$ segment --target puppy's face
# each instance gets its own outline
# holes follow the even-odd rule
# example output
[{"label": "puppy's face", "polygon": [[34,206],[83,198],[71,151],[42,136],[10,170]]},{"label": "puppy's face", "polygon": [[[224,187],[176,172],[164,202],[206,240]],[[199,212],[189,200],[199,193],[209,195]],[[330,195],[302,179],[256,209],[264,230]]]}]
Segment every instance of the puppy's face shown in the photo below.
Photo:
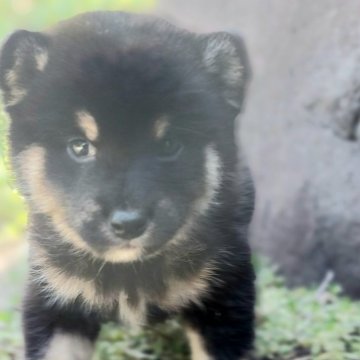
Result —
[{"label": "puppy's face", "polygon": [[75,18],[46,34],[18,32],[10,37],[3,49],[0,76],[5,102],[12,121],[10,134],[14,164],[24,193],[29,200],[31,209],[46,216],[64,241],[70,242],[74,246],[109,261],[124,262],[139,260],[162,250],[169,241],[181,241],[199,216],[204,216],[216,199],[216,194],[222,184],[225,162],[220,153],[221,145],[232,130],[232,122],[241,105],[245,76],[238,40],[226,34],[218,34],[200,37],[180,31],[161,22],[119,13],[94,13]]}]

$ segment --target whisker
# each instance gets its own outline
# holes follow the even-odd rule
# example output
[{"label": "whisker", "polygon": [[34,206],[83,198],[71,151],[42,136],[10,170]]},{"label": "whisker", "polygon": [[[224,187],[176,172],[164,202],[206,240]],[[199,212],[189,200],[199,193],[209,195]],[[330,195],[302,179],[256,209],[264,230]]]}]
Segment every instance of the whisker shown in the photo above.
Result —
[{"label": "whisker", "polygon": [[106,260],[104,260],[99,268],[99,269],[95,277],[95,279],[97,279],[104,267],[106,263]]},{"label": "whisker", "polygon": [[201,132],[191,128],[178,126],[172,126],[173,129],[189,132],[200,136],[204,138],[208,137],[206,136],[208,135],[203,135],[205,134]]}]

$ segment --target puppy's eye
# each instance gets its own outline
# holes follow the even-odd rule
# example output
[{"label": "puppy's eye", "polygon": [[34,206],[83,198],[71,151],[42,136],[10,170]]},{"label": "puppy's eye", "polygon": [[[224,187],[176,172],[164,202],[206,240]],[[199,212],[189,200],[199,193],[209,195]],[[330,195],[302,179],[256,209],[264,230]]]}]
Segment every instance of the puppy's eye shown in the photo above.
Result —
[{"label": "puppy's eye", "polygon": [[73,159],[77,161],[82,162],[88,161],[93,159],[95,155],[96,151],[95,147],[88,141],[84,139],[73,139],[69,141],[68,146],[68,151],[70,155]]},{"label": "puppy's eye", "polygon": [[182,151],[183,150],[183,146],[180,142],[175,139],[171,138],[165,138],[159,143],[158,147],[158,151],[157,156],[158,154],[159,159],[166,161],[171,161],[176,159]]}]

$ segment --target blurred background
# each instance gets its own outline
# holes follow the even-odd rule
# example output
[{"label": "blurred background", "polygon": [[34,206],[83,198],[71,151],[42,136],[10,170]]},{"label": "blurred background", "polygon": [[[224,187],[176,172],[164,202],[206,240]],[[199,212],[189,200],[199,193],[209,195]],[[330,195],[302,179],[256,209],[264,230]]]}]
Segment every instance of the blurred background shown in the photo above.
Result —
[{"label": "blurred background", "polygon": [[[251,232],[251,241],[255,254],[259,286],[257,346],[252,358],[258,360],[360,360],[360,207],[360,25],[358,19],[360,0],[317,0],[267,0],[79,0],[75,2],[55,0],[0,0],[0,41],[17,28],[40,30],[60,20],[84,11],[106,9],[156,13],[176,24],[198,32],[228,30],[242,34],[248,47],[253,74],[245,111],[241,117],[237,135],[244,147],[257,189],[256,209]],[[8,125],[6,115],[1,112],[0,122],[0,360],[20,359],[22,343],[19,313],[23,282],[26,275],[26,208],[15,187],[7,157],[6,129]],[[155,330],[147,329],[140,333],[130,333],[114,325],[105,327],[95,357],[100,360],[131,359],[188,359],[188,352],[177,323],[173,322]]]}]

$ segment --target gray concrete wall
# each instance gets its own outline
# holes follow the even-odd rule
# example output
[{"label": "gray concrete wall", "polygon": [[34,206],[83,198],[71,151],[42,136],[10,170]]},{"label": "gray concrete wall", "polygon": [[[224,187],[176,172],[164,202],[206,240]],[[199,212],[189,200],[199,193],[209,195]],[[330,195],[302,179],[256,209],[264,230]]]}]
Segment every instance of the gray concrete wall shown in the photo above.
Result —
[{"label": "gray concrete wall", "polygon": [[254,74],[239,134],[245,147],[257,189],[257,201],[251,240],[256,251],[269,256],[275,261],[292,285],[321,282],[328,270],[333,270],[336,278],[350,294],[360,297],[360,38],[360,0],[192,0],[161,0],[158,12],[178,24],[197,31],[236,30],[243,34],[248,46]]}]

